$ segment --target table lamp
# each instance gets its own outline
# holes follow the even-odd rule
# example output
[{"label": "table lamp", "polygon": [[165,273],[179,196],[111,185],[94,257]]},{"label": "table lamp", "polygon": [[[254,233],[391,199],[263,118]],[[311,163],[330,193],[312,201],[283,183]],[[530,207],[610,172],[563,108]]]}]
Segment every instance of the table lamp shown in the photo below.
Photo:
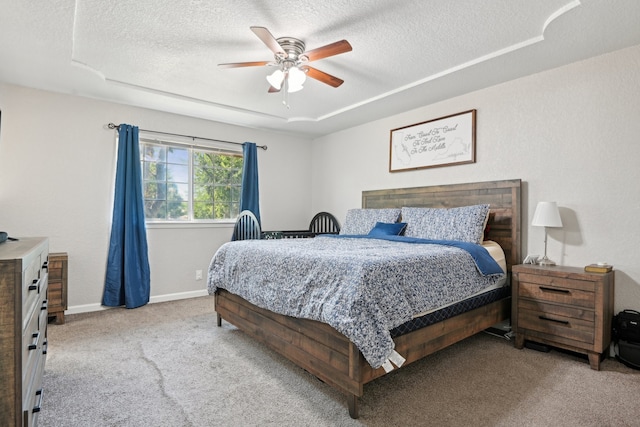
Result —
[{"label": "table lamp", "polygon": [[533,226],[541,226],[545,227],[544,256],[538,260],[538,264],[542,266],[553,266],[557,264],[547,257],[547,227],[561,227],[563,226],[559,211],[556,202],[538,202],[533,218],[532,223]]}]

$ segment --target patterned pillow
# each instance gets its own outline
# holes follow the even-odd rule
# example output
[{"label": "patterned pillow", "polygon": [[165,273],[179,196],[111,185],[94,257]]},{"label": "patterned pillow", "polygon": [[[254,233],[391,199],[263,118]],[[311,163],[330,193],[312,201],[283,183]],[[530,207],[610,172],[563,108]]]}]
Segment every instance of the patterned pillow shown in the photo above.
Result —
[{"label": "patterned pillow", "polygon": [[377,222],[390,223],[397,222],[400,215],[401,209],[351,209],[347,211],[344,225],[341,229],[339,234],[344,235],[366,235],[373,229]]},{"label": "patterned pillow", "polygon": [[489,204],[482,204],[448,209],[428,208],[416,208],[402,207],[402,221],[408,223],[405,232],[405,236],[428,239],[464,241],[478,244],[482,243],[485,223],[489,213]]}]

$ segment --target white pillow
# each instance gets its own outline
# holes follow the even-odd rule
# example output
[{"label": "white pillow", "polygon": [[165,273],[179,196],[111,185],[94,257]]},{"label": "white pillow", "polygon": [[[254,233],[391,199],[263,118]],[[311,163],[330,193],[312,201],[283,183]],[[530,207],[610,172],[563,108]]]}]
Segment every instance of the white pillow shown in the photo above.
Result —
[{"label": "white pillow", "polygon": [[408,223],[405,232],[405,236],[425,239],[462,241],[481,244],[484,238],[484,230],[489,210],[489,204],[469,206],[445,209],[439,208],[418,208],[402,207],[402,221]]},{"label": "white pillow", "polygon": [[351,209],[347,211],[344,225],[341,229],[339,234],[344,235],[367,235],[375,226],[377,222],[390,223],[396,223],[400,215],[401,209],[394,208],[392,209]]}]

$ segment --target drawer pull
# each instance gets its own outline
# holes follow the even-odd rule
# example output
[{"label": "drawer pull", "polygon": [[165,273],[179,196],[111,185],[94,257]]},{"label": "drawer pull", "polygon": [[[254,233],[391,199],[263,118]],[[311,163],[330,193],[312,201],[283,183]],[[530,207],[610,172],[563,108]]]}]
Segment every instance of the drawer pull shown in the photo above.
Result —
[{"label": "drawer pull", "polygon": [[42,266],[42,269],[47,269],[48,271],[48,261],[45,261]]},{"label": "drawer pull", "polygon": [[48,300],[44,299],[46,300],[43,300],[41,308],[42,311],[47,310],[48,306]]},{"label": "drawer pull", "polygon": [[43,342],[43,350],[42,354],[45,355],[47,354],[48,342],[48,340],[45,340],[44,344]]},{"label": "drawer pull", "polygon": [[565,325],[569,325],[569,321],[559,320],[546,317],[541,315],[539,318],[541,320],[545,320],[554,322],[559,323]]},{"label": "drawer pull", "polygon": [[41,332],[37,332],[32,334],[32,338],[34,338],[35,339],[33,343],[28,346],[28,350],[35,350],[37,347],[39,339],[40,333]]},{"label": "drawer pull", "polygon": [[39,286],[40,279],[33,279],[32,283],[28,288],[29,291],[37,290]]},{"label": "drawer pull", "polygon": [[39,396],[38,402],[37,403],[35,407],[34,405],[32,412],[35,413],[40,412],[43,400],[43,389],[40,389],[35,392],[36,397],[37,396]]},{"label": "drawer pull", "polygon": [[543,286],[539,286],[540,290],[550,292],[560,293],[565,294],[569,294],[570,292],[569,290],[565,289],[552,288]]}]

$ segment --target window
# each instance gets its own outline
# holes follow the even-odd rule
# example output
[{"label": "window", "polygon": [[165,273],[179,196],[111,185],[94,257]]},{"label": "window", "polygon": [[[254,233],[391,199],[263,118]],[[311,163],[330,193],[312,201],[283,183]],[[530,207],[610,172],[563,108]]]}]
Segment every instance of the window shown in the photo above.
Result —
[{"label": "window", "polygon": [[234,220],[239,213],[243,160],[242,153],[203,146],[184,145],[140,138],[140,149],[146,221],[164,221],[181,222],[227,220]]}]

